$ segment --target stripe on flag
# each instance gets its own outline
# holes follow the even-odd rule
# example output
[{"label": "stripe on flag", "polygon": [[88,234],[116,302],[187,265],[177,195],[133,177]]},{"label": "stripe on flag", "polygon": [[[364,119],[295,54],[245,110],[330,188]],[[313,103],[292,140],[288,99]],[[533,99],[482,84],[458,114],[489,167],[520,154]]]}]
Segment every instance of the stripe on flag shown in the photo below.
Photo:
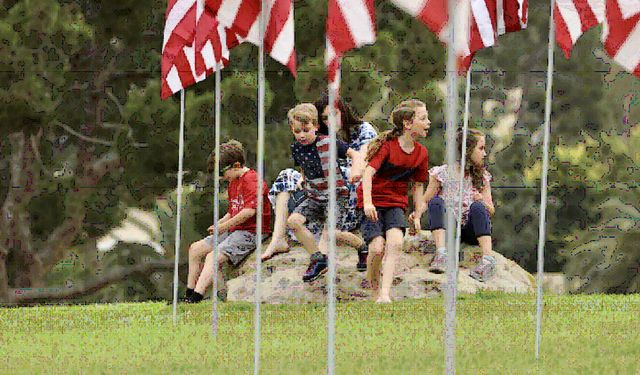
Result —
[{"label": "stripe on flag", "polygon": [[640,0],[606,0],[606,11],[605,22],[602,36],[605,49],[608,55],[615,61],[637,77],[640,78]]},{"label": "stripe on flag", "polygon": [[582,34],[603,21],[605,6],[604,0],[556,0],[554,11],[554,20],[556,28],[556,42],[563,51],[566,58],[569,58],[573,47]]}]

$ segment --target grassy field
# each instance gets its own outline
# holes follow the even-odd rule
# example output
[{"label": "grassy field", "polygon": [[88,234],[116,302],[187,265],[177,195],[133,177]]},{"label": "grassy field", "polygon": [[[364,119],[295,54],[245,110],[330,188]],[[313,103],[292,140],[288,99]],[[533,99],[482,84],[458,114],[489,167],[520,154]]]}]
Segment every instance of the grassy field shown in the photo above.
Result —
[{"label": "grassy field", "polygon": [[[179,305],[179,324],[173,327],[170,306],[160,303],[137,303],[0,309],[0,374],[62,373],[181,373],[250,374],[253,370],[253,305],[243,303],[220,304],[220,321],[218,338],[211,336],[211,306],[210,302],[197,305]],[[535,361],[535,301],[533,295],[491,294],[460,296],[458,307],[457,344],[457,368],[459,374],[565,374],[640,374],[640,296],[550,296],[545,299],[542,354],[540,361]],[[398,302],[383,307],[369,303],[339,303],[337,309],[336,371],[340,374],[438,374],[443,373],[443,302],[441,298]],[[326,312],[325,305],[263,305],[261,374],[321,374],[326,372]]]}]

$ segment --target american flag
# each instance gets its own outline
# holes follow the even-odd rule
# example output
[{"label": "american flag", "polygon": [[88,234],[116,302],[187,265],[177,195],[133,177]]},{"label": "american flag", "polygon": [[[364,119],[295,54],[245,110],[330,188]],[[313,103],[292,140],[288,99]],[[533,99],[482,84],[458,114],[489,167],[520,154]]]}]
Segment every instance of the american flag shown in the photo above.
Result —
[{"label": "american flag", "polygon": [[[456,8],[457,27],[455,31],[456,37],[456,43],[454,47],[458,61],[458,69],[462,72],[466,72],[470,66],[473,56],[477,50],[492,46],[496,43],[496,38],[498,34],[498,12],[496,0],[458,0]],[[448,0],[390,0],[395,5],[423,23],[444,43],[448,43]],[[509,4],[512,0],[504,0],[504,4],[501,24],[505,26],[505,31],[508,24],[510,28],[515,27],[512,19],[506,16],[513,16],[510,11],[515,8]],[[525,12],[523,16],[518,18],[518,22],[522,21],[521,28],[526,27],[526,8],[522,8]]]},{"label": "american flag", "polygon": [[640,78],[640,0],[606,0],[606,10],[602,37],[605,49],[609,56],[615,61],[637,77]]},{"label": "american flag", "polygon": [[563,51],[566,58],[569,58],[573,47],[582,34],[603,21],[605,8],[605,0],[556,0],[554,11],[554,21],[556,29],[556,42]]},{"label": "american flag", "polygon": [[199,77],[195,72],[195,49],[193,45],[196,26],[196,0],[169,0],[166,12],[161,64],[161,96],[163,100],[177,92],[203,79],[204,75]]},{"label": "american flag", "polygon": [[375,14],[374,0],[328,0],[328,13],[326,29],[326,54],[325,59],[330,87],[334,89],[337,95],[339,84],[339,75],[337,74],[340,68],[341,59],[347,51],[374,43],[376,39]]},{"label": "american flag", "polygon": [[[268,0],[268,6],[264,42],[266,52],[275,60],[288,67],[294,76],[296,75],[296,63],[294,29],[294,9],[292,0]],[[261,0],[207,0],[207,7],[213,12],[221,26],[231,31],[240,43],[246,40],[256,45],[260,45],[259,30],[259,20],[261,4]]]}]

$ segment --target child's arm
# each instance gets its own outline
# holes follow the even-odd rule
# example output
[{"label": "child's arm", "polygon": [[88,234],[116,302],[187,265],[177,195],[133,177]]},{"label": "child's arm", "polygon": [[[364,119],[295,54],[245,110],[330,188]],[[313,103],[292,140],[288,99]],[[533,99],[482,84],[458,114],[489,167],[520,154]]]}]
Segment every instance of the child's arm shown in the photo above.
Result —
[{"label": "child's arm", "polygon": [[431,175],[430,174],[428,185],[423,197],[423,201],[425,209],[428,207],[428,202],[432,199],[433,199],[440,189],[440,183],[435,176]]},{"label": "child's arm", "polygon": [[[244,208],[233,217],[229,217],[226,221],[222,222],[220,220],[218,227],[218,233],[221,234],[227,231],[233,227],[241,224],[256,214],[256,210],[252,208]],[[209,233],[213,235],[214,227],[213,225],[209,227]],[[229,216],[227,214],[225,217]]]},{"label": "child's arm", "polygon": [[[350,183],[354,183],[360,181],[362,178],[363,172],[366,166],[364,155],[364,153],[356,151],[350,148],[347,151],[347,156],[352,159],[352,164],[350,170]],[[366,147],[365,150],[366,153]]]},{"label": "child's arm", "polygon": [[373,175],[376,173],[376,169],[368,165],[364,171],[362,183],[363,187],[363,206],[366,217],[370,220],[374,222],[378,220],[376,208],[373,204],[371,195]]},{"label": "child's arm", "polygon": [[482,201],[485,205],[488,211],[490,216],[493,216],[495,213],[495,208],[492,199],[492,197],[490,183],[488,180],[482,192],[475,195],[474,198],[475,201]]},{"label": "child's arm", "polygon": [[415,232],[421,230],[421,217],[425,210],[426,205],[423,199],[424,194],[424,184],[420,182],[416,182],[413,186],[412,194],[414,205],[414,212],[412,215],[413,223]]},{"label": "child's arm", "polygon": [[[220,218],[218,222],[219,234],[225,232],[220,229],[222,229],[221,226],[222,224],[230,219],[230,217],[229,213],[225,214],[221,219]],[[215,225],[212,225],[207,229],[209,234],[213,234],[213,233],[215,229]]]}]

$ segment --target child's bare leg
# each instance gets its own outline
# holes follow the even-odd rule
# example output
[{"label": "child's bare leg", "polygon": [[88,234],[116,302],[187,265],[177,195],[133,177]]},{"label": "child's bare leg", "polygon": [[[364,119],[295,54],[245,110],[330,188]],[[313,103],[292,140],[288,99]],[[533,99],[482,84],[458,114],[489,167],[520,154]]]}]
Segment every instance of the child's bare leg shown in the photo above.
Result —
[{"label": "child's bare leg", "polygon": [[434,239],[435,243],[437,249],[445,248],[445,229],[438,229],[432,231],[432,235]]},{"label": "child's bare leg", "polygon": [[191,244],[188,251],[188,265],[189,263],[188,271],[187,288],[194,289],[202,268],[202,259],[205,255],[213,250],[212,247],[208,245],[204,239],[198,241]]},{"label": "child's bare leg", "polygon": [[391,301],[390,292],[394,277],[395,267],[401,251],[403,236],[402,230],[398,228],[393,228],[386,231],[386,246],[383,265],[382,263],[382,280],[379,297],[376,302],[381,303],[390,303]]},{"label": "child's bare leg", "polygon": [[336,242],[350,246],[357,249],[361,247],[364,243],[363,239],[356,235],[350,232],[341,231],[336,233]]},{"label": "child's bare leg", "polygon": [[369,243],[368,248],[369,255],[367,259],[367,279],[371,288],[372,288],[374,300],[377,299],[380,286],[380,270],[385,247],[385,240],[382,236],[378,236]]},{"label": "child's bare leg", "polygon": [[491,238],[491,236],[486,235],[488,236],[482,236],[477,238],[482,252],[483,257],[484,256],[491,256],[493,255]]},{"label": "child's bare leg", "polygon": [[288,213],[288,203],[290,196],[290,192],[281,192],[276,197],[274,226],[272,239],[268,246],[261,256],[262,260],[266,260],[279,253],[286,252],[290,249],[289,248],[286,236],[286,229]]},{"label": "child's bare leg", "polygon": [[287,220],[288,227],[292,229],[296,238],[302,245],[309,254],[313,254],[319,251],[318,244],[317,244],[313,235],[306,227],[304,224],[306,223],[306,218],[298,213],[292,213]]},{"label": "child's bare leg", "polygon": [[[213,270],[213,252],[210,252],[207,256],[202,271],[195,287],[195,292],[204,295],[208,287],[212,284],[214,268]],[[218,290],[225,289],[225,283],[224,278],[221,271],[224,263],[228,261],[228,257],[220,252],[218,255]]]}]

